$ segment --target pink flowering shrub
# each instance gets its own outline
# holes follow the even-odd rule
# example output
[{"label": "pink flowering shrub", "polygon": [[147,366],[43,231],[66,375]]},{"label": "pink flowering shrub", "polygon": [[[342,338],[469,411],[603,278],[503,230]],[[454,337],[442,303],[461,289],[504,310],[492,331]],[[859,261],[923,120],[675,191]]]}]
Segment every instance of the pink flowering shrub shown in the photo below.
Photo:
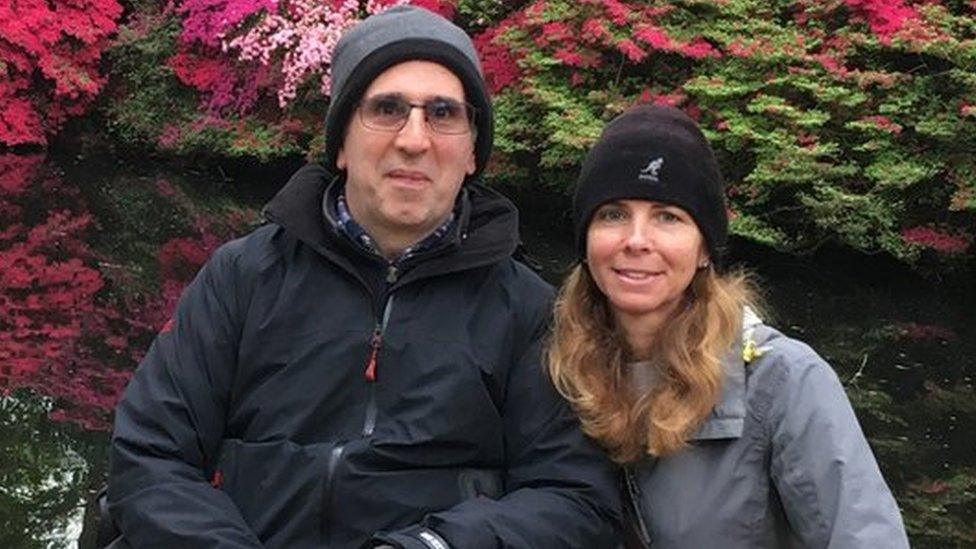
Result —
[{"label": "pink flowering shrub", "polygon": [[274,0],[183,0],[175,3],[175,11],[181,16],[182,26],[180,41],[185,44],[197,43],[213,49],[219,49],[223,37],[245,21],[250,16],[266,10],[274,10],[277,4]]},{"label": "pink flowering shrub", "polygon": [[[314,77],[318,85],[318,90],[324,97],[329,95],[329,63],[335,46],[343,32],[358,22],[361,8],[359,0],[330,1],[312,0],[289,0],[278,3],[277,9],[268,10],[259,17],[256,24],[237,33],[232,37],[226,32],[222,34],[224,51],[234,54],[242,62],[267,66],[273,63],[279,64],[283,80],[281,87],[277,91],[278,104],[282,109],[295,99],[299,87]],[[406,3],[400,0],[385,2],[369,1],[365,7],[367,14],[375,13],[392,5]]]},{"label": "pink flowering shrub", "polygon": [[[329,68],[333,49],[341,33],[366,16],[408,0],[175,0],[133,13],[123,27],[113,52],[116,70],[112,89],[113,101],[104,104],[113,130],[125,141],[145,143],[178,154],[198,153],[271,158],[321,149],[321,125],[328,98]],[[449,17],[455,12],[456,2],[449,0],[413,0],[415,4]]]},{"label": "pink flowering shrub", "polygon": [[243,18],[221,18],[222,27],[213,29],[221,38],[223,51],[234,55],[237,60],[246,64],[277,65],[281,74],[281,84],[276,93],[279,106],[284,109],[296,98],[299,88],[313,80],[321,96],[328,96],[330,79],[329,66],[334,48],[342,34],[361,19],[362,15],[368,16],[397,5],[412,3],[448,17],[453,15],[455,3],[442,0],[369,0],[364,4],[358,0],[286,0],[273,5],[253,5],[250,14],[260,11],[253,25],[241,24]]},{"label": "pink flowering shrub", "polygon": [[55,134],[69,118],[84,113],[101,89],[105,80],[99,66],[102,52],[115,28],[123,8],[114,0],[73,0],[54,2],[39,0],[19,0],[0,3],[0,146],[31,145],[45,145],[49,137]]}]

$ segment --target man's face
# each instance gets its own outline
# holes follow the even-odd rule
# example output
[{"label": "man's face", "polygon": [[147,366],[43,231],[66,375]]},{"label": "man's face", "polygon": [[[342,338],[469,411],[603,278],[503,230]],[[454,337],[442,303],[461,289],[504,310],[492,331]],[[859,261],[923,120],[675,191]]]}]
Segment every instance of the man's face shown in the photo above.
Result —
[{"label": "man's face", "polygon": [[[452,209],[464,178],[475,171],[474,132],[448,136],[432,131],[426,122],[424,109],[412,108],[404,127],[396,132],[375,130],[364,127],[358,107],[350,118],[343,144],[338,153],[336,165],[347,173],[346,198],[351,215],[384,247],[394,246],[405,247],[422,239],[446,219]],[[463,86],[458,77],[441,65],[426,61],[408,61],[393,66],[379,75],[363,94],[363,101],[382,95],[399,95],[415,105],[436,99],[448,99],[460,102],[465,101]]]}]

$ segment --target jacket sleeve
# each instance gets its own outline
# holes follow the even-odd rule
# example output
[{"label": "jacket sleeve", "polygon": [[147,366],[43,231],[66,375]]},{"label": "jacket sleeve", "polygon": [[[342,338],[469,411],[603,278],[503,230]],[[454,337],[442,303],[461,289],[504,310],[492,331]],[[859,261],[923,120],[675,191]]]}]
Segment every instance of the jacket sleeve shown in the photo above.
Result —
[{"label": "jacket sleeve", "polygon": [[243,312],[240,283],[233,275],[236,264],[228,244],[216,252],[184,292],[171,323],[157,337],[128,386],[117,408],[111,445],[108,496],[110,513],[131,547],[228,548],[261,548],[228,495],[212,486],[210,476],[220,444]]},{"label": "jacket sleeve", "polygon": [[771,438],[771,476],[781,498],[788,520],[806,547],[839,549],[884,547],[893,549],[909,547],[899,509],[882,475],[837,375],[819,356],[800,342],[790,342],[796,352],[786,353],[788,363],[778,370],[783,379],[772,401],[768,425]]},{"label": "jacket sleeve", "polygon": [[481,549],[510,548],[554,549],[579,548],[594,549],[618,546],[620,508],[615,469],[599,448],[582,434],[578,421],[568,405],[555,391],[542,367],[541,356],[542,344],[547,328],[545,315],[541,315],[524,339],[530,341],[509,374],[508,390],[503,409],[507,464],[505,494],[497,500],[481,497],[467,500],[448,510],[430,515],[422,524],[385,536],[385,540],[409,549]]}]

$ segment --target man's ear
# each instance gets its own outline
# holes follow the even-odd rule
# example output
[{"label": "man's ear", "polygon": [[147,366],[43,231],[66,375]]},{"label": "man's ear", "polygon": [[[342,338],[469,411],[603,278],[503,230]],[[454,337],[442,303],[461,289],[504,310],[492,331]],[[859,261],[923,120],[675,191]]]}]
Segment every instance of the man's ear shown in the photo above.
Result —
[{"label": "man's ear", "polygon": [[337,156],[336,163],[336,167],[340,170],[346,170],[346,160],[344,150],[344,146],[339,149]]},{"label": "man's ear", "polygon": [[476,169],[476,162],[475,153],[473,150],[467,160],[466,167],[466,174],[469,175],[473,174]]}]

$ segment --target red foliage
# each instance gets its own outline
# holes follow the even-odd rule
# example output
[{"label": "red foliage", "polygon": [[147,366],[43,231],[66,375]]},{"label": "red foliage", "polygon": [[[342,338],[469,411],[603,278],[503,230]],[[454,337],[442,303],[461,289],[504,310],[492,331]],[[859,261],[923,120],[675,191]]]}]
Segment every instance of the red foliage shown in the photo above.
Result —
[{"label": "red foliage", "polygon": [[902,322],[897,324],[901,336],[913,340],[922,340],[937,339],[947,341],[953,341],[959,338],[952,328],[946,326],[929,324],[923,324],[912,322]]},{"label": "red foliage", "polygon": [[446,18],[450,19],[454,17],[457,6],[457,0],[411,0],[410,4],[417,6],[422,7],[439,14]]},{"label": "red foliage", "polygon": [[[0,235],[0,391],[5,392],[23,386],[56,398],[56,417],[72,420],[89,429],[108,428],[107,418],[128,378],[128,370],[113,367],[98,356],[126,357],[129,350],[129,329],[120,313],[103,300],[104,279],[95,267],[96,259],[82,239],[93,220],[77,194],[63,187],[57,177],[46,171],[41,154],[28,157],[5,155],[0,157],[0,225],[6,228]],[[40,194],[48,203],[45,211],[37,212],[31,206],[36,203]]]},{"label": "red foliage", "polygon": [[702,59],[708,57],[721,57],[721,53],[717,50],[709,43],[702,38],[698,38],[689,43],[679,46],[678,51],[680,53],[687,57],[694,59]]},{"label": "red foliage", "polygon": [[542,25],[540,34],[535,39],[536,44],[542,47],[551,43],[560,43],[573,39],[573,32],[567,23],[559,21],[546,23]]},{"label": "red foliage", "polygon": [[618,25],[626,25],[632,12],[631,8],[618,0],[600,0],[603,6],[611,20]]},{"label": "red foliage", "polygon": [[612,39],[612,35],[600,19],[590,18],[583,22],[581,36],[583,40],[590,43],[603,44],[609,44]]},{"label": "red foliage", "polygon": [[686,101],[687,97],[685,94],[678,92],[667,94],[660,94],[645,90],[640,97],[640,102],[645,102],[666,106],[677,107]]},{"label": "red foliage", "polygon": [[845,4],[855,15],[865,18],[873,33],[878,36],[882,43],[888,43],[896,32],[901,30],[906,21],[919,18],[917,13],[912,6],[906,6],[902,0],[845,0]]},{"label": "red foliage", "polygon": [[211,254],[219,245],[221,241],[212,232],[206,231],[197,237],[185,237],[171,239],[162,246],[157,254],[157,259],[160,269],[160,273],[164,281],[185,284],[189,282]]},{"label": "red foliage", "polygon": [[[663,51],[694,59],[722,56],[720,52],[701,36],[687,41],[673,40],[663,29],[653,24],[652,20],[671,11],[673,7],[640,7],[636,4],[614,0],[585,0],[579,4],[580,14],[578,19],[553,20],[552,15],[546,13],[547,5],[543,0],[534,2],[477,36],[475,42],[484,62],[486,76],[492,90],[496,92],[520,82],[536,64],[532,63],[519,64],[529,53],[538,52],[558,61],[571,70],[567,76],[575,87],[587,81],[587,73],[575,70],[596,68],[617,57],[613,52],[619,52],[631,63],[642,63],[655,51]],[[510,32],[517,35],[528,35],[532,45],[521,44],[511,47],[504,42]]]},{"label": "red foliage", "polygon": [[168,332],[168,324],[185,287],[193,278],[219,243],[211,233],[200,237],[187,237],[172,239],[163,245],[157,255],[157,261],[162,277],[159,294],[145,301],[128,300],[126,308],[134,313],[142,327],[153,332]]},{"label": "red foliage", "polygon": [[[242,212],[236,212],[228,215],[222,219],[221,227],[217,227],[212,220],[199,215],[188,222],[195,229],[192,236],[172,238],[161,246],[157,253],[156,259],[161,280],[161,290],[158,295],[144,302],[128,301],[126,308],[137,312],[136,316],[143,325],[154,332],[168,331],[172,315],[184,288],[195,276],[211,255],[228,236],[244,232],[251,220]],[[167,199],[188,210],[193,211],[192,201],[178,188],[165,179],[157,180],[156,187]]]},{"label": "red foliage", "polygon": [[518,65],[521,55],[514,52],[502,42],[502,38],[509,29],[518,27],[524,23],[524,15],[518,13],[474,37],[473,41],[481,59],[483,71],[490,91],[494,93],[498,93],[507,87],[520,81],[523,75]]},{"label": "red foliage", "polygon": [[[53,419],[72,421],[88,429],[103,430],[110,426],[109,416],[151,337],[169,318],[182,290],[222,239],[211,222],[198,216],[191,218],[194,236],[174,238],[160,248],[157,258],[162,279],[160,294],[151,297],[119,296],[112,286],[120,275],[106,276],[102,266],[112,264],[89,249],[84,239],[95,223],[77,189],[65,186],[45,163],[42,155],[26,156],[0,155],[0,361],[0,395],[21,387],[54,398]],[[156,183],[162,198],[187,206],[191,201],[174,186],[163,180]],[[240,215],[227,218],[232,231],[242,229],[248,219]]]},{"label": "red foliage", "polygon": [[563,48],[554,52],[553,56],[567,66],[576,67],[581,67],[584,63],[583,57],[578,53],[569,48]]},{"label": "red foliage", "polygon": [[182,30],[180,38],[184,44],[189,45],[195,43],[219,52],[221,40],[225,33],[233,28],[250,15],[266,9],[273,12],[276,8],[276,3],[272,0],[177,0],[175,9],[182,17]]},{"label": "red foliage", "polygon": [[[182,29],[177,50],[168,62],[178,80],[200,92],[200,106],[202,111],[210,115],[229,114],[243,115],[249,113],[255,106],[263,90],[276,90],[281,78],[272,67],[261,64],[243,64],[237,62],[223,51],[221,41],[226,34],[240,26],[246,18],[264,10],[273,12],[278,8],[275,0],[176,0],[175,10],[182,18]],[[165,136],[160,138],[161,144],[167,141]]]},{"label": "red foliage", "polygon": [[880,130],[897,135],[901,133],[904,127],[894,122],[886,116],[882,115],[875,115],[863,117],[858,121],[872,124]]},{"label": "red foliage", "polygon": [[[633,34],[635,38],[649,46],[652,50],[669,51],[694,59],[702,59],[708,57],[721,57],[721,53],[703,38],[697,38],[687,43],[675,42],[664,29],[648,24],[636,28]],[[743,57],[748,55],[737,55]]]},{"label": "red foliage", "polygon": [[617,47],[629,60],[636,63],[640,62],[648,56],[647,52],[638,46],[630,39],[623,39],[618,42]]},{"label": "red foliage", "polygon": [[653,49],[662,50],[670,50],[673,46],[672,40],[664,30],[650,25],[637,28],[634,32],[634,36],[641,41],[648,45]]},{"label": "red foliage", "polygon": [[29,86],[29,81],[25,78],[9,80],[0,80],[0,105],[6,105],[0,113],[0,142],[10,146],[24,144],[30,144],[45,143],[45,138],[42,118],[29,99],[18,95],[19,91]]},{"label": "red foliage", "polygon": [[221,55],[199,55],[182,48],[168,62],[174,73],[181,82],[194,88],[201,92],[201,106],[206,113],[218,113],[227,109],[243,114],[250,110],[258,100],[260,93],[259,88],[267,83],[269,72],[266,66],[255,66],[252,74],[247,74],[230,59]]},{"label": "red foliage", "polygon": [[948,229],[930,226],[919,226],[903,229],[900,236],[907,242],[923,246],[944,254],[960,254],[966,252],[973,240],[973,236],[962,232],[954,232]]},{"label": "red foliage", "polygon": [[115,0],[69,0],[54,2],[43,0],[16,0],[0,4],[0,65],[4,74],[0,81],[0,143],[9,146],[26,144],[45,145],[48,136],[55,134],[67,119],[83,113],[101,89],[104,79],[99,70],[100,57],[123,9]]}]

